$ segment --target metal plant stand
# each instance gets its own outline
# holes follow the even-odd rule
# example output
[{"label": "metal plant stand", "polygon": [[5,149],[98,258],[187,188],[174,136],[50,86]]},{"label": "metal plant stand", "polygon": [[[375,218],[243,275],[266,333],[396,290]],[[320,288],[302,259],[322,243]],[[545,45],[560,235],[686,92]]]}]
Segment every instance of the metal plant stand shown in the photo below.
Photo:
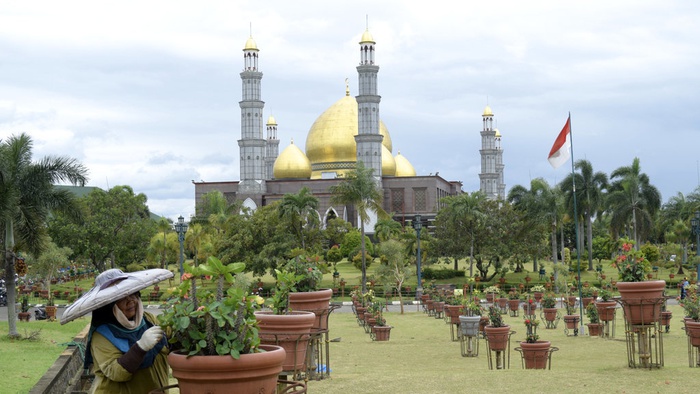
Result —
[{"label": "metal plant stand", "polygon": [[[329,329],[313,328],[307,351],[307,369],[306,373],[309,380],[321,380],[330,377],[330,346]],[[331,313],[341,306],[337,304],[331,304],[327,311],[323,311],[319,315],[322,321],[325,320],[324,327],[328,327],[328,319]]]},{"label": "metal plant stand", "polygon": [[[565,326],[564,327],[564,331],[566,336],[578,336],[579,331],[580,317],[579,315],[568,315],[564,317]],[[573,320],[574,324],[570,324],[570,322],[569,318]],[[574,328],[569,328],[570,325],[574,325]],[[574,318],[570,318],[569,316],[574,316]]]},{"label": "metal plant stand", "polygon": [[545,329],[556,329],[558,323],[561,318],[561,314],[557,309],[556,314],[554,320],[548,320],[545,318],[545,314],[543,310],[540,314],[540,316],[541,320],[545,322]]},{"label": "metal plant stand", "polygon": [[688,349],[688,353],[689,367],[700,367],[700,347],[696,346],[693,346],[691,337],[687,335]]},{"label": "metal plant stand", "polygon": [[[559,350],[559,348],[557,347],[550,347],[544,357],[546,357],[546,366],[542,369],[546,369],[551,370],[551,357],[552,353]],[[517,347],[513,349],[519,352],[521,356],[521,365],[523,369],[527,369],[525,367],[525,356],[523,351],[521,347]]]},{"label": "metal plant stand", "polygon": [[[619,298],[615,300],[622,305],[625,316],[625,337],[627,346],[628,366],[631,368],[660,368],[664,366],[663,343],[663,329],[660,322],[660,312],[661,306],[665,301],[665,297],[654,299],[632,299],[628,300]],[[634,313],[643,317],[641,321],[632,322],[629,315]],[[644,314],[645,308],[652,308],[654,312],[650,316]],[[644,318],[648,316],[648,320]]]}]

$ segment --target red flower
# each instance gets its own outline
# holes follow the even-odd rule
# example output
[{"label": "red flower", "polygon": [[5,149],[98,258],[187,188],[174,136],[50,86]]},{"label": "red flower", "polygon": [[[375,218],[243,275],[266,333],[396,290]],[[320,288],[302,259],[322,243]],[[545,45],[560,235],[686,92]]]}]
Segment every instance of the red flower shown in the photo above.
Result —
[{"label": "red flower", "polygon": [[624,243],[622,247],[623,251],[628,252],[631,250],[632,246],[632,244],[628,243]]}]

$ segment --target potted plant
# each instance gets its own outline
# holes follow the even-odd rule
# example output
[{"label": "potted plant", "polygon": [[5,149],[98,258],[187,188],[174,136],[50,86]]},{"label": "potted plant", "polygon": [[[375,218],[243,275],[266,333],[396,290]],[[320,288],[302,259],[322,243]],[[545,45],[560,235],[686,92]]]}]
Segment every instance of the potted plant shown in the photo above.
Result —
[{"label": "potted plant", "polygon": [[541,304],[543,309],[543,317],[546,323],[546,328],[551,329],[556,328],[556,322],[558,319],[558,312],[556,306],[556,299],[554,293],[548,292],[543,296]]},{"label": "potted plant", "polygon": [[459,316],[460,332],[462,336],[473,337],[478,336],[480,329],[480,323],[482,315],[482,308],[480,304],[476,303],[473,299],[465,298],[462,303],[464,314]]},{"label": "potted plant", "polygon": [[517,316],[520,304],[520,293],[514,288],[509,291],[507,295],[508,297],[508,305],[510,312],[511,317]]},{"label": "potted plant", "polygon": [[536,313],[537,304],[534,298],[529,297],[525,295],[524,300],[523,307],[524,315],[529,316],[534,316]]},{"label": "potted plant", "polygon": [[492,303],[493,303],[496,297],[496,295],[500,293],[500,290],[498,286],[492,285],[484,289],[484,293],[486,294],[486,298],[487,302]]},{"label": "potted plant", "polygon": [[587,286],[582,287],[581,291],[583,307],[585,309],[588,305],[589,303],[593,302],[594,298],[594,294],[599,292],[599,289],[594,286],[589,285]]},{"label": "potted plant", "polygon": [[292,310],[299,311],[307,311],[314,312],[316,316],[313,328],[314,331],[327,331],[328,327],[328,317],[330,310],[330,300],[332,296],[332,289],[328,288],[324,289],[320,289],[323,273],[327,270],[320,262],[320,257],[316,255],[310,256],[299,255],[289,260],[282,269],[302,276],[302,278],[296,285],[295,291],[289,292],[289,306]]},{"label": "potted plant", "polygon": [[[168,334],[171,350],[167,360],[182,393],[274,392],[285,357],[285,350],[278,346],[260,344],[257,323],[254,313],[264,301],[261,297],[249,294],[248,281],[242,273],[245,267],[243,263],[224,264],[218,259],[212,256],[203,264],[196,267],[186,265],[186,272],[179,287],[171,289],[166,307],[159,318],[161,325]],[[200,283],[195,286],[195,279],[208,276],[214,280],[215,287]]]},{"label": "potted plant", "polygon": [[599,294],[600,300],[595,302],[595,303],[600,321],[606,322],[614,320],[615,314],[615,310],[617,303],[612,300],[612,293],[608,286],[604,286],[600,289]]},{"label": "potted plant", "polygon": [[694,284],[687,286],[685,298],[679,300],[680,305],[683,307],[685,315],[684,321],[686,334],[690,339],[692,346],[696,347],[700,347],[700,299],[697,293],[698,287]]},{"label": "potted plant", "polygon": [[545,369],[547,365],[551,345],[551,341],[545,341],[539,340],[539,336],[537,333],[537,329],[539,322],[535,319],[525,318],[524,323],[526,327],[526,339],[524,342],[520,342],[520,351],[522,352],[525,369]]},{"label": "potted plant", "polygon": [[31,313],[29,311],[29,303],[28,296],[24,295],[21,302],[20,307],[20,311],[18,314],[18,320],[27,322],[29,321],[31,317]]},{"label": "potted plant", "polygon": [[[500,352],[507,350],[508,348],[510,336],[510,326],[504,323],[500,312],[500,308],[492,305],[488,309],[489,324],[484,329],[490,350]],[[500,358],[497,354],[497,359],[501,359]]]},{"label": "potted plant", "polygon": [[546,290],[544,286],[542,285],[536,285],[531,288],[534,297],[537,302],[540,302]]},{"label": "potted plant", "polygon": [[45,309],[48,321],[55,321],[57,308],[55,305],[53,297],[49,296],[47,300],[46,306]]},{"label": "potted plant", "polygon": [[262,344],[278,345],[284,348],[286,352],[286,359],[282,369],[294,373],[305,370],[306,364],[306,353],[311,331],[317,316],[312,312],[291,310],[289,306],[289,294],[295,290],[298,283],[304,279],[304,275],[299,275],[293,272],[283,271],[276,269],[276,287],[270,303],[271,311],[254,311],[255,317],[258,323],[260,340]]},{"label": "potted plant", "polygon": [[384,317],[383,316],[383,304],[378,309],[375,315],[375,324],[371,328],[371,336],[372,340],[377,341],[388,341],[390,338],[390,333],[392,326],[387,325]]},{"label": "potted plant", "polygon": [[598,309],[594,303],[590,303],[586,308],[586,314],[589,320],[588,325],[587,323],[589,336],[599,336],[602,327],[602,323],[600,323]]},{"label": "potted plant", "polygon": [[622,245],[619,253],[612,264],[618,271],[619,280],[617,284],[625,317],[629,324],[636,325],[652,324],[660,319],[660,315],[663,295],[666,283],[664,280],[647,280],[647,275],[652,271],[651,264],[646,258],[643,252],[634,249],[634,242],[626,238],[622,240]]},{"label": "potted plant", "polygon": [[573,302],[569,299],[565,304],[566,310],[566,314],[564,317],[565,326],[566,330],[573,330],[574,336],[577,336],[578,332],[578,329],[580,321],[580,316],[577,314],[575,301]]}]

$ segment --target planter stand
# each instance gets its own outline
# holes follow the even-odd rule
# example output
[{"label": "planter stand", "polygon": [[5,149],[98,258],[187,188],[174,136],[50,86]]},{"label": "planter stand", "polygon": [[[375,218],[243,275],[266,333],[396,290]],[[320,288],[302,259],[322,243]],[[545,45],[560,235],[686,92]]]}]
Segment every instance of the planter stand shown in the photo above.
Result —
[{"label": "planter stand", "polygon": [[[579,315],[566,315],[564,318],[565,325],[564,330],[566,336],[578,336],[579,331],[580,317]],[[571,321],[571,320],[573,320],[573,325]],[[575,328],[570,328],[572,326]]]},{"label": "planter stand", "polygon": [[[541,357],[545,358],[544,364],[544,368],[533,368],[536,369],[546,369],[551,370],[551,357],[552,353],[559,350],[559,348],[550,346],[546,353],[542,353]],[[534,369],[532,368],[526,368],[525,361],[525,353],[522,347],[517,347],[513,349],[517,351],[521,354],[521,366],[525,369]],[[536,364],[540,364],[536,359]],[[534,357],[538,358],[539,354]]]},{"label": "planter stand", "polygon": [[[622,305],[625,319],[625,337],[627,346],[628,366],[631,368],[644,368],[649,369],[656,368],[660,368],[664,366],[663,350],[663,331],[660,322],[661,316],[657,314],[660,312],[661,305],[665,302],[665,298],[659,298],[633,299],[626,299],[616,298],[616,301]],[[637,314],[644,317],[649,317],[648,322],[643,319],[641,322],[637,321],[633,324],[630,320],[629,314]],[[655,311],[650,315],[642,311],[650,307]]]},{"label": "planter stand", "polygon": [[561,314],[557,309],[556,314],[554,320],[550,320],[552,321],[546,319],[545,316],[544,310],[540,313],[540,317],[543,322],[545,322],[545,329],[556,329],[558,323],[561,318]]},{"label": "planter stand", "polygon": [[479,352],[479,344],[480,324],[480,316],[471,316],[460,316],[460,324],[457,326],[458,330],[458,340],[460,341],[461,357],[477,357]]},{"label": "planter stand", "polygon": [[[330,368],[330,346],[329,329],[312,328],[311,335],[307,352],[307,368],[306,375],[311,380],[320,380],[330,378],[331,369]],[[327,314],[321,316],[321,319],[326,321],[324,327],[328,327],[328,318],[333,311],[341,307],[339,304],[330,304]],[[282,393],[298,392],[286,390]]]},{"label": "planter stand", "polygon": [[[492,351],[488,345],[488,363],[489,369],[493,370],[494,368],[498,370],[503,369],[510,369],[510,337],[517,332],[511,330],[508,334],[508,341],[506,349],[502,351]],[[487,346],[488,344],[488,337],[486,337]]]},{"label": "planter stand", "polygon": [[509,316],[512,317],[518,317],[519,315],[520,302],[518,300],[517,304],[515,303],[511,304],[509,301]]},{"label": "planter stand", "polygon": [[[685,325],[686,326],[682,329],[686,331],[688,352],[689,367],[700,367],[700,345],[698,345],[698,339],[696,335],[697,330],[693,328],[688,329],[688,321],[684,321]],[[691,322],[691,324],[697,325],[697,322]]]},{"label": "planter stand", "polygon": [[615,329],[616,325],[615,321],[616,313],[617,308],[613,308],[613,319],[605,321],[601,320],[601,324],[603,324],[601,331],[600,337],[609,339],[615,337]]}]

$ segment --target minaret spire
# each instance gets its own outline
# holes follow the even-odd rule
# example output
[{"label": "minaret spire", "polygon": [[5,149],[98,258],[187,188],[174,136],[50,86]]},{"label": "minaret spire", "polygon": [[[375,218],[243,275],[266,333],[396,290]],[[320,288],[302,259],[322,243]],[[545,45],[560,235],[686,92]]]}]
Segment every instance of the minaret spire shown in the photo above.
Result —
[{"label": "minaret spire", "polygon": [[358,104],[358,134],[355,138],[357,155],[357,162],[363,162],[366,168],[372,168],[377,184],[381,189],[382,167],[382,143],[383,137],[379,131],[379,105],[381,98],[377,91],[377,76],[380,68],[375,64],[375,41],[367,29],[363,34],[359,43],[361,58],[360,64],[357,68],[359,81],[358,95],[356,99]]}]

